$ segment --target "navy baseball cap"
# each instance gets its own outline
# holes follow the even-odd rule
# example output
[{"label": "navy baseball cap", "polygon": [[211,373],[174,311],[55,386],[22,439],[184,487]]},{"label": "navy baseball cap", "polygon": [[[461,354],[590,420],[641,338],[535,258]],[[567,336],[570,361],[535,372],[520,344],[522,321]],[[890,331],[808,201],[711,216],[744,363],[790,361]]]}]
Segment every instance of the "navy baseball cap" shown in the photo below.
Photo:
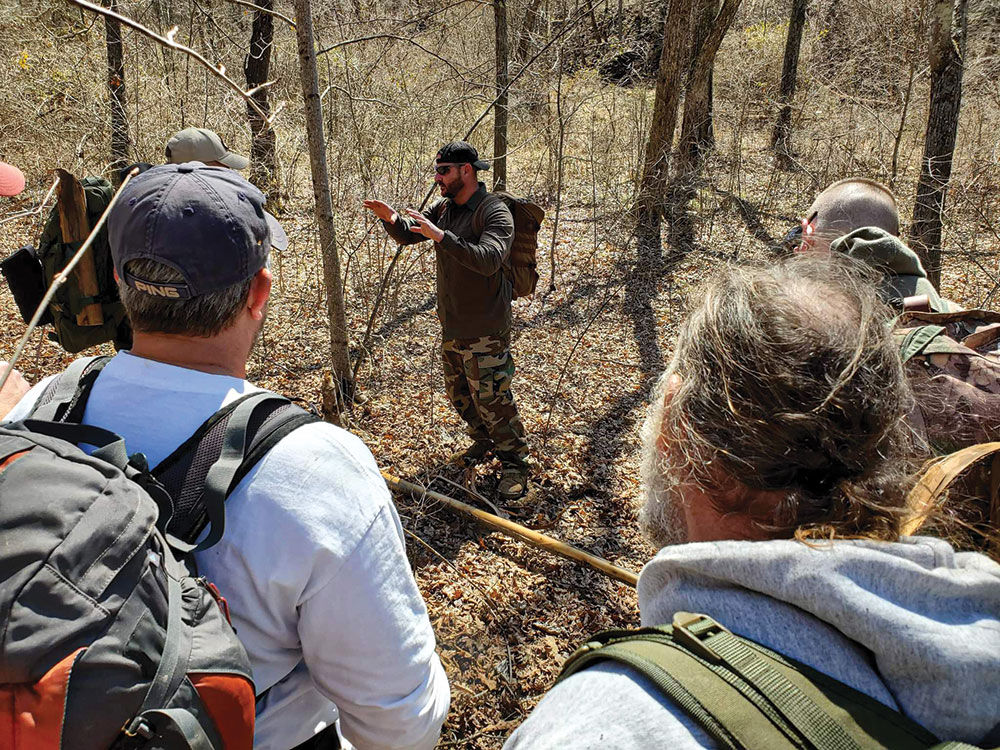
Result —
[{"label": "navy baseball cap", "polygon": [[[120,279],[131,287],[152,295],[184,299],[218,291],[245,281],[264,267],[271,248],[282,250],[288,246],[287,237],[275,218],[264,210],[265,196],[237,173],[227,168],[206,166],[198,161],[183,164],[154,167],[131,179],[108,218],[110,247],[115,269]],[[140,278],[125,270],[128,261],[149,259],[173,268],[184,278],[183,282],[172,283],[156,282]]]}]

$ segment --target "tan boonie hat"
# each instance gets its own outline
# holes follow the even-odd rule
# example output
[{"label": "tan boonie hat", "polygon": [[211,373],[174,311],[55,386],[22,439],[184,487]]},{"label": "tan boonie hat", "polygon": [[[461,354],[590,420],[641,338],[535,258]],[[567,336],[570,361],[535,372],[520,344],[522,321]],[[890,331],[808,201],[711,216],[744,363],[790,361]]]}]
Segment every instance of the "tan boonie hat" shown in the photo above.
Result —
[{"label": "tan boonie hat", "polygon": [[249,160],[245,157],[231,152],[219,136],[213,131],[203,128],[188,128],[177,132],[167,143],[165,152],[168,163],[180,164],[195,161],[206,163],[219,162],[233,169],[241,170],[249,166]]}]

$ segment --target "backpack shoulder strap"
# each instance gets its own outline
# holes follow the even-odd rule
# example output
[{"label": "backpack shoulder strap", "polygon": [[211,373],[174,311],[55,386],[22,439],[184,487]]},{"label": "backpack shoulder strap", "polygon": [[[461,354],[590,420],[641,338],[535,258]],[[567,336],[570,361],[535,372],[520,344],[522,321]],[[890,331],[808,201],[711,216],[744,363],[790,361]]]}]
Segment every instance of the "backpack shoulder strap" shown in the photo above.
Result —
[{"label": "backpack shoulder strap", "polygon": [[30,418],[40,420],[79,423],[82,419],[91,391],[99,373],[110,360],[111,356],[94,356],[77,359],[47,386],[31,411]]},{"label": "backpack shoulder strap", "polygon": [[[254,392],[227,405],[211,416],[181,445],[153,469],[152,473],[166,489],[173,501],[173,512],[166,528],[168,536],[177,548],[184,550],[208,549],[222,538],[225,526],[225,499],[271,448],[292,431],[303,425],[320,420],[317,416],[293,404],[288,398],[269,392]],[[211,526],[208,535],[196,548],[193,544],[207,526]]]},{"label": "backpack shoulder strap", "polygon": [[816,748],[820,750],[873,750],[877,748],[928,748],[939,742],[934,736],[904,716],[840,682],[734,634],[706,615],[678,612],[672,626],[600,634],[568,659],[560,679],[601,660],[617,660],[640,672],[725,748]]}]

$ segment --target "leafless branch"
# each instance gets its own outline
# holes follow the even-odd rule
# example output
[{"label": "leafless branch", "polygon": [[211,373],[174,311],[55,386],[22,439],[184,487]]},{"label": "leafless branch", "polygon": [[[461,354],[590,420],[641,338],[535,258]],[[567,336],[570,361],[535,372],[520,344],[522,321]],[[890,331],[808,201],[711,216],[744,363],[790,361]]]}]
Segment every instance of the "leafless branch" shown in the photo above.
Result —
[{"label": "leafless branch", "polygon": [[[234,91],[239,94],[269,127],[273,128],[273,121],[280,107],[271,115],[265,112],[256,100],[235,81],[226,75],[225,65],[214,65],[197,51],[174,40],[178,27],[172,28],[166,36],[162,36],[131,19],[87,0],[67,0],[72,4],[95,13],[115,19],[166,47],[182,52],[197,61]],[[263,87],[271,84],[263,84],[256,89]]]},{"label": "leafless branch", "polygon": [[270,15],[285,21],[293,30],[295,27],[295,21],[291,18],[277,11],[267,9],[245,0],[225,0],[228,2],[254,9],[256,11]]},{"label": "leafless branch", "polygon": [[342,47],[367,41],[382,39],[394,40],[408,43],[418,48],[428,55],[442,62],[446,65],[457,75],[462,76],[462,72],[449,60],[424,46],[412,38],[398,35],[386,34],[375,34],[342,41],[336,43],[316,52],[317,57]]}]

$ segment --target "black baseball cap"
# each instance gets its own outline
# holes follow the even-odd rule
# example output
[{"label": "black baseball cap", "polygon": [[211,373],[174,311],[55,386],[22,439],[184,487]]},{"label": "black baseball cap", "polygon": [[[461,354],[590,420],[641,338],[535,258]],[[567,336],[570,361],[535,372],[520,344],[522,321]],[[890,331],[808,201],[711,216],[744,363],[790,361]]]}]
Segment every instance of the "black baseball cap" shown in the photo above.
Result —
[{"label": "black baseball cap", "polygon": [[469,163],[477,170],[490,170],[490,164],[486,161],[479,159],[478,151],[470,143],[463,141],[453,141],[443,146],[437,154],[435,162],[440,163],[451,163],[456,164]]},{"label": "black baseball cap", "polygon": [[[233,170],[191,162],[185,164],[154,167],[133,178],[112,210],[108,220],[110,246],[115,269],[120,279],[133,288],[152,295],[181,299],[194,297],[227,288],[246,280],[263,268],[272,247],[281,250],[287,247],[287,237],[275,218],[264,210],[265,196]],[[155,282],[137,277],[125,270],[126,263],[137,259],[150,259],[173,268],[184,278],[183,282],[171,283]]]}]

